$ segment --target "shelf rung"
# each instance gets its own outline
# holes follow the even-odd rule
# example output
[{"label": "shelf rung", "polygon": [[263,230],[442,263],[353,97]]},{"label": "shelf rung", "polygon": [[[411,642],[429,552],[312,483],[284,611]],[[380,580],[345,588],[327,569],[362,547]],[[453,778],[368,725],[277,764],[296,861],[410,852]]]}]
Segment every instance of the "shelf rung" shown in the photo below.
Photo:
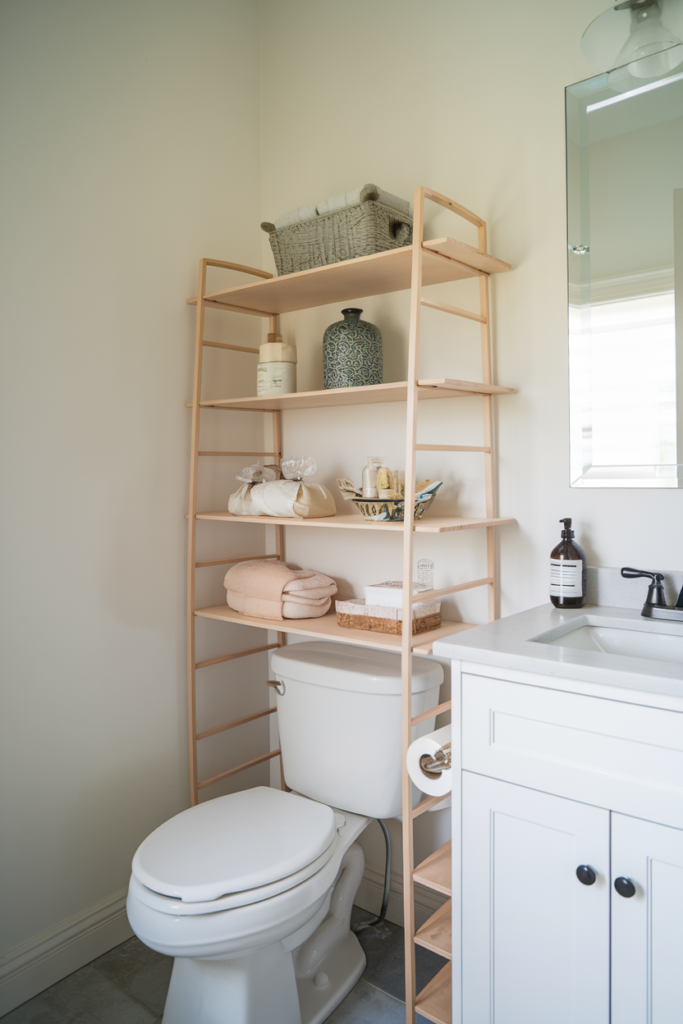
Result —
[{"label": "shelf rung", "polygon": [[250,452],[240,451],[199,451],[198,456],[216,456],[239,457],[254,457],[271,456],[273,457],[278,453],[274,452],[262,452],[254,451]]},{"label": "shelf rung", "polygon": [[417,996],[416,1003],[416,1011],[434,1024],[452,1024],[452,979],[451,964],[447,963]]},{"label": "shelf rung", "polygon": [[277,709],[275,706],[264,710],[229,722],[196,735],[197,741],[228,730],[242,725],[269,715],[275,713]]},{"label": "shelf rung", "polygon": [[487,318],[479,314],[448,304],[435,302],[421,298],[421,305],[455,315],[478,322],[485,324],[487,323]]},{"label": "shelf rung", "polygon": [[472,452],[491,453],[491,447],[481,446],[468,446],[446,445],[437,445],[415,444],[415,451],[437,451],[460,452]]},{"label": "shelf rung", "polygon": [[450,710],[452,705],[450,699],[432,709],[424,712],[411,719],[411,727],[415,726],[433,717]]},{"label": "shelf rung", "polygon": [[269,272],[263,270],[259,268],[254,268],[249,266],[226,261],[207,259],[204,261],[207,267],[209,266],[217,268],[227,269],[257,277],[264,279],[272,279],[273,275]]},{"label": "shelf rung", "polygon": [[413,875],[415,883],[447,896],[452,896],[452,865],[451,861],[452,847],[452,842],[449,840],[415,868]]},{"label": "shelf rung", "polygon": [[414,936],[415,943],[447,959],[452,959],[452,899],[448,899],[420,928]]},{"label": "shelf rung", "polygon": [[438,590],[417,592],[413,595],[412,602],[431,601],[439,597],[448,595],[470,589],[476,588],[493,583],[495,578],[491,577],[481,578],[481,579],[447,587]]},{"label": "shelf rung", "polygon": [[227,350],[243,352],[259,355],[259,348],[241,346],[204,340],[202,342],[203,346],[217,348]]},{"label": "shelf rung", "polygon": [[279,560],[277,554],[271,554],[269,555],[263,555],[241,556],[225,559],[220,559],[201,562],[195,562],[195,568],[207,567],[219,565],[224,565],[237,563],[245,561],[249,561],[271,559]]},{"label": "shelf rung", "polygon": [[212,659],[196,663],[195,669],[207,667],[229,661],[234,660],[257,653],[261,653],[275,648],[279,646],[278,644],[270,644],[242,651]]},{"label": "shelf rung", "polygon": [[280,747],[278,749],[244,763],[234,768],[198,783],[196,788],[199,790],[240,772],[271,759],[281,754]]},{"label": "shelf rung", "polygon": [[[246,412],[253,412],[254,410],[214,405],[200,403],[199,407],[200,411],[206,409],[223,411]],[[185,402],[185,408],[189,409],[193,408],[193,402]]]},{"label": "shelf rung", "polygon": [[[252,309],[236,305],[226,303],[211,299],[204,298],[204,303],[205,307],[236,312],[239,313],[263,317],[271,317],[277,314],[270,312]],[[187,305],[197,305],[197,298],[187,300]]]},{"label": "shelf rung", "polygon": [[412,809],[412,817],[414,819],[438,804],[448,799],[448,794],[440,796],[431,796],[424,799]]}]

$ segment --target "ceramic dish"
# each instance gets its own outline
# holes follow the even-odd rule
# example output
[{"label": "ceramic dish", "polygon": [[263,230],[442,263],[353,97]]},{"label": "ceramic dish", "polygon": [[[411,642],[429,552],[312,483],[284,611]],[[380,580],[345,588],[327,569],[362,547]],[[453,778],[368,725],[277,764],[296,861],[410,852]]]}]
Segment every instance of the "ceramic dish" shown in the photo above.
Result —
[{"label": "ceramic dish", "polygon": [[[404,521],[404,500],[368,499],[357,499],[352,499],[353,503],[361,512],[366,520],[377,521],[390,521],[395,522]],[[415,500],[414,514],[413,518],[417,520],[421,519],[434,500],[436,491]]]}]

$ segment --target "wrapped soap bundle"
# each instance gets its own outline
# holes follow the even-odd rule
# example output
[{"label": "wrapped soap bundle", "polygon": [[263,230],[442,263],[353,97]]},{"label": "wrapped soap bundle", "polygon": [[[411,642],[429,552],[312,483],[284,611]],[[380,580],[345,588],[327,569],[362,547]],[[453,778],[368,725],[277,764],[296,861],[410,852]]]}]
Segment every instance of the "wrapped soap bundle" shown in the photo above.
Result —
[{"label": "wrapped soap bundle", "polygon": [[243,485],[229,497],[228,510],[233,515],[309,518],[328,517],[336,515],[335,499],[324,485],[312,483],[307,480],[317,469],[316,460],[309,456],[285,460],[278,466],[267,466],[253,465],[242,470],[236,478]]},{"label": "wrapped soap bundle", "polygon": [[242,562],[230,568],[224,578],[228,605],[234,610],[245,615],[267,619],[300,619],[324,616],[331,607],[331,599],[337,591],[337,584],[332,578],[312,570],[302,570],[295,566],[279,561],[258,560]]}]

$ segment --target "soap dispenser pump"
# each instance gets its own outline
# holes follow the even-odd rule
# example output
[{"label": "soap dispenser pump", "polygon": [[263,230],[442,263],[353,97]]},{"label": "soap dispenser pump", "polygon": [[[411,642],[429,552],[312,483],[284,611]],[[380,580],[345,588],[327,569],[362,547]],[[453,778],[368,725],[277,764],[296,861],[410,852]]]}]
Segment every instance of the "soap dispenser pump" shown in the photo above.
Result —
[{"label": "soap dispenser pump", "polygon": [[587,557],[584,551],[573,539],[575,534],[571,528],[572,518],[564,518],[559,521],[565,525],[561,533],[562,541],[551,551],[550,564],[550,600],[556,608],[581,608],[586,602]]}]

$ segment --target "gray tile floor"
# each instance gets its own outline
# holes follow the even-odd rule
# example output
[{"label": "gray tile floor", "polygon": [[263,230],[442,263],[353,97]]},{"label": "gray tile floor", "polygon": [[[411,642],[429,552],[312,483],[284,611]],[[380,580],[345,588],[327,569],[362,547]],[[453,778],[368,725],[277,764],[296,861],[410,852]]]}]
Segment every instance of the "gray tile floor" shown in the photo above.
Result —
[{"label": "gray tile floor", "polygon": [[[2,1024],[152,1024],[161,1020],[173,960],[147,948],[136,938],[131,938],[3,1017]],[[367,968],[361,980],[328,1019],[329,1024],[405,1024],[405,1009],[403,1001],[403,928],[385,922],[377,928],[362,930],[358,936],[367,956]],[[446,961],[434,954],[417,946],[416,953],[418,991],[435,975]],[[366,911],[354,908],[353,924],[369,918]],[[424,1018],[417,1016],[418,1024],[429,1024]]]}]

